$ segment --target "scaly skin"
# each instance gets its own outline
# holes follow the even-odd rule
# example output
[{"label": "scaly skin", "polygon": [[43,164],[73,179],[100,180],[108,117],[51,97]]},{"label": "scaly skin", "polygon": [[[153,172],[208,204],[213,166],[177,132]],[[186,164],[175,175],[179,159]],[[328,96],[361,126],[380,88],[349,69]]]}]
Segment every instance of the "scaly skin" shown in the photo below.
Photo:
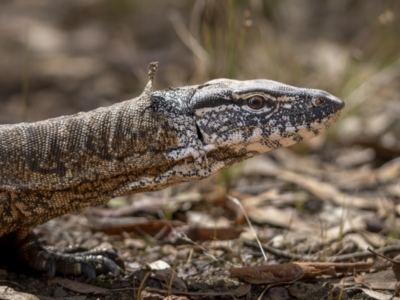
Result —
[{"label": "scaly skin", "polygon": [[93,111],[36,122],[0,126],[0,231],[0,236],[12,235],[21,257],[32,267],[52,274],[56,271],[77,275],[84,273],[91,278],[95,276],[94,265],[99,264],[116,273],[118,268],[107,257],[113,256],[107,252],[101,261],[88,259],[89,254],[62,254],[40,244],[30,232],[32,228],[53,218],[86,207],[104,204],[113,197],[160,189],[183,182],[202,179],[226,167],[259,154],[291,145],[324,132],[339,116],[344,104],[341,100],[323,91],[293,87],[269,80],[256,80],[240,81],[225,79],[212,80],[204,84],[152,92],[151,85],[157,66],[153,63],[150,68],[150,81],[142,94],[137,98]]}]

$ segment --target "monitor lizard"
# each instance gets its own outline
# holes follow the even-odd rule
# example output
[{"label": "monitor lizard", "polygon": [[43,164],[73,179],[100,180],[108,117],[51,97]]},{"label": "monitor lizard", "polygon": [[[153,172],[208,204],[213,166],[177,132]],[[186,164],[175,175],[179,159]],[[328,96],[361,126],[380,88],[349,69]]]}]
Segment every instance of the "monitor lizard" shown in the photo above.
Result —
[{"label": "monitor lizard", "polygon": [[74,275],[83,274],[93,279],[102,271],[119,274],[120,268],[116,253],[108,250],[95,250],[83,252],[61,251],[43,244],[31,230],[36,226],[56,217],[87,207],[105,204],[113,197],[148,191],[159,190],[178,183],[201,179],[233,164],[263,153],[291,145],[324,132],[340,115],[344,102],[322,90],[299,88],[274,81],[261,79],[241,81],[228,79],[214,79],[203,84],[156,91],[152,91],[152,83],[158,64],[153,62],[149,67],[149,82],[139,97],[107,107],[32,123],[24,123],[0,126],[0,238],[11,240],[15,250],[26,266],[54,275],[56,271]]}]

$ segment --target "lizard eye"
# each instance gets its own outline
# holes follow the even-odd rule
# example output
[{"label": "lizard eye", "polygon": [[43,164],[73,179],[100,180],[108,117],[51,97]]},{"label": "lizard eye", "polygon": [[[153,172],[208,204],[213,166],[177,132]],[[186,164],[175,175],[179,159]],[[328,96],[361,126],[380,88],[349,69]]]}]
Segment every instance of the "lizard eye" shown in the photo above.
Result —
[{"label": "lizard eye", "polygon": [[255,110],[259,110],[259,109],[263,108],[264,104],[264,99],[260,96],[254,96],[247,99],[247,103],[249,107]]}]

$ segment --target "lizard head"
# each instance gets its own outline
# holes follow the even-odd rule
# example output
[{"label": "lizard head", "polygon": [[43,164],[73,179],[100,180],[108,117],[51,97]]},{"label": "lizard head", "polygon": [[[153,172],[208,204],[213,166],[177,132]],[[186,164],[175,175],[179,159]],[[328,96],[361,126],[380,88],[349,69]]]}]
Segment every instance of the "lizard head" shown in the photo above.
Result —
[{"label": "lizard head", "polygon": [[320,134],[327,130],[331,124],[335,122],[344,106],[344,102],[332,95],[322,90],[299,88],[268,80],[255,80],[241,81],[225,79],[216,79],[199,86],[190,101],[189,108],[194,117],[197,128],[198,136],[207,152],[225,148],[237,152],[246,153],[246,157],[252,156],[297,143],[303,140]]}]

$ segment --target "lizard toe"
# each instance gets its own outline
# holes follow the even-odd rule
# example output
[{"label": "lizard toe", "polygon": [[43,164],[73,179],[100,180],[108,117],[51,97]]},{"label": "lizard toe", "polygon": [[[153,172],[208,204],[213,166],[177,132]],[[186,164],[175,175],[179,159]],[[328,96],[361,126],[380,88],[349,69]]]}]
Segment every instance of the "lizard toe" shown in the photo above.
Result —
[{"label": "lizard toe", "polygon": [[110,272],[117,278],[120,278],[121,268],[112,260],[106,257],[100,256],[97,257],[97,258],[99,262],[96,266],[96,272],[99,274],[106,274]]},{"label": "lizard toe", "polygon": [[56,273],[77,276],[84,275],[90,280],[95,279],[97,275],[112,273],[115,277],[119,278],[124,269],[124,264],[116,252],[108,249],[99,249],[87,250],[81,246],[69,248],[60,251],[54,247],[45,245],[32,233],[18,244],[18,255],[32,268],[42,272],[47,272],[49,277],[54,277]]}]

